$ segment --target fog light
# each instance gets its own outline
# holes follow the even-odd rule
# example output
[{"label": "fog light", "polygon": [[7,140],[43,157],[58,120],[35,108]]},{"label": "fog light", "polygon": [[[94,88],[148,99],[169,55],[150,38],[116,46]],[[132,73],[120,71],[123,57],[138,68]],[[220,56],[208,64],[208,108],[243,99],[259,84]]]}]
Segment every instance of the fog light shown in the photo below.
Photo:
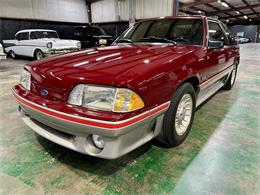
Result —
[{"label": "fog light", "polygon": [[98,135],[92,135],[92,140],[94,144],[97,148],[102,149],[104,148],[104,141],[102,137]]}]

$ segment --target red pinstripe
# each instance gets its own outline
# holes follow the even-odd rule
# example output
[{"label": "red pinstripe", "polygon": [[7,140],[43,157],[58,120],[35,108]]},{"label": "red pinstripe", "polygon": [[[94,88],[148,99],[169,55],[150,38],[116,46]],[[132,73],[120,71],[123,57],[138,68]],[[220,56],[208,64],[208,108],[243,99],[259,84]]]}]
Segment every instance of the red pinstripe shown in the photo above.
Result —
[{"label": "red pinstripe", "polygon": [[80,124],[96,127],[100,128],[113,129],[117,129],[126,127],[135,123],[139,122],[168,108],[169,104],[170,103],[162,105],[161,105],[156,108],[153,110],[144,114],[121,123],[117,123],[113,124],[114,123],[108,123],[105,121],[92,121],[87,119],[76,118],[75,116],[63,115],[65,114],[55,112],[50,109],[44,108],[40,106],[38,106],[28,101],[26,101],[14,92],[13,93],[15,97],[16,97],[17,101],[22,103],[33,109],[48,115],[51,116],[64,120]]}]

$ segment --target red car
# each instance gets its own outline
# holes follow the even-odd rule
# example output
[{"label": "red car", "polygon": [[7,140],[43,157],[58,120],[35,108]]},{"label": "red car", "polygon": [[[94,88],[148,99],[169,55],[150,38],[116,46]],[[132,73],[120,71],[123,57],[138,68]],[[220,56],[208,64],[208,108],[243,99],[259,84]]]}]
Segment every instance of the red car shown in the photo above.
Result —
[{"label": "red car", "polygon": [[129,28],[111,46],[70,53],[30,63],[24,67],[19,84],[13,87],[13,93],[19,104],[19,109],[25,122],[29,127],[42,136],[56,143],[81,153],[107,159],[117,158],[131,151],[152,139],[156,138],[171,146],[177,146],[185,140],[191,128],[196,107],[221,88],[229,90],[234,85],[239,59],[239,48],[230,36],[223,23],[215,19],[199,16],[190,17],[168,17],[148,20],[137,23]]}]

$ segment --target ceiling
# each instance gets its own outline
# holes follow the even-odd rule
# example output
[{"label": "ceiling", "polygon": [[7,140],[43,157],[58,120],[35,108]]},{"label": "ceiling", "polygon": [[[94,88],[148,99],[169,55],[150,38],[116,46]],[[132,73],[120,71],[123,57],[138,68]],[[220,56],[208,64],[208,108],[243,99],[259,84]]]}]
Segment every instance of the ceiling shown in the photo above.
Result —
[{"label": "ceiling", "polygon": [[179,10],[180,14],[197,15],[204,15],[209,16],[216,17],[225,22],[230,24],[245,23],[260,23],[260,0],[179,0]]}]

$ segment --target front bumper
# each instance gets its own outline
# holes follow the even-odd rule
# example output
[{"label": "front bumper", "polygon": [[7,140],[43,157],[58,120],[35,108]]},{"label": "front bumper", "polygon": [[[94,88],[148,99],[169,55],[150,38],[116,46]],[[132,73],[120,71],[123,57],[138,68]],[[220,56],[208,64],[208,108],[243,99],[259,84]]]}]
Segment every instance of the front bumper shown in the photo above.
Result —
[{"label": "front bumper", "polygon": [[[26,99],[21,96],[13,89],[13,94],[18,102],[23,121],[33,130],[37,133],[51,141],[81,153],[107,159],[115,159],[133,150],[147,142],[158,135],[161,130],[164,114],[168,107],[170,102],[167,102],[157,107],[131,118],[126,120],[111,122],[87,118],[64,113],[39,105]],[[100,136],[104,139],[105,145],[103,149],[101,150],[95,147],[91,139],[91,134],[96,134]]]},{"label": "front bumper", "polygon": [[44,55],[47,56],[53,55],[56,54],[68,53],[69,52],[78,51],[81,49],[77,48],[60,48],[58,49],[50,49],[46,51],[44,51]]},{"label": "front bumper", "polygon": [[2,53],[0,53],[0,60],[5,60],[6,58],[6,54]]}]

